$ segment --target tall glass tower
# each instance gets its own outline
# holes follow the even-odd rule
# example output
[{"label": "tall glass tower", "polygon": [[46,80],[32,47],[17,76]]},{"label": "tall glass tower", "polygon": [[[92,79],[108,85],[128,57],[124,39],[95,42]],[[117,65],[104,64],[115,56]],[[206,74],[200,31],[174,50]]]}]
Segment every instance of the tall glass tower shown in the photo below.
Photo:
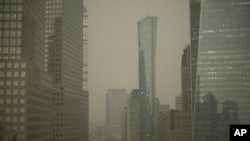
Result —
[{"label": "tall glass tower", "polygon": [[141,139],[145,141],[152,140],[156,138],[156,107],[155,86],[155,63],[156,47],[156,43],[157,21],[157,17],[153,16],[152,17],[148,16],[147,17],[138,22],[138,36],[139,44],[138,42],[139,50],[139,87],[146,100],[145,115],[145,120],[141,122],[143,122],[145,127],[143,127],[142,131],[142,135]]},{"label": "tall glass tower", "polygon": [[250,39],[249,41],[250,33],[250,2],[247,0],[202,0],[201,3],[200,28],[199,35],[198,58],[197,66],[195,110],[194,125],[194,141],[206,141],[217,140],[215,141],[229,140],[228,138],[229,124],[238,123],[243,124],[250,123],[250,54]]}]

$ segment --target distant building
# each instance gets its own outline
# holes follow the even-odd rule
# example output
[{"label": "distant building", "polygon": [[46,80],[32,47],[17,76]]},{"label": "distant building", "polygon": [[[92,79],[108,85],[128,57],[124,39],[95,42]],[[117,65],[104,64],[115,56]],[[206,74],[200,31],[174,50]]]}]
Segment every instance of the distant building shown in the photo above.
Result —
[{"label": "distant building", "polygon": [[190,112],[183,112],[172,110],[164,113],[162,112],[158,114],[158,130],[157,141],[191,141],[191,116]]},{"label": "distant building", "polygon": [[159,107],[159,112],[165,113],[169,111],[170,111],[170,105],[168,104],[160,104]]},{"label": "distant building", "polygon": [[107,135],[107,139],[110,141],[120,141],[122,140],[123,128],[123,117],[122,117],[126,106],[127,106],[128,97],[127,90],[125,89],[108,89],[108,93],[106,95],[106,119]]},{"label": "distant building", "polygon": [[44,59],[45,61],[44,42],[45,12],[44,8],[45,4],[44,1],[25,0],[21,1],[0,1],[0,70],[0,141],[17,141],[52,140],[52,116],[53,112],[51,108],[52,106],[52,79],[44,70]]},{"label": "distant building", "polygon": [[90,122],[89,135],[89,141],[107,141],[106,138],[106,131],[105,126],[101,125],[95,125],[91,123]]},{"label": "distant building", "polygon": [[140,122],[144,122],[143,123],[144,128],[141,129],[141,140],[146,141],[154,141],[156,138],[156,120],[157,114],[156,103],[155,82],[155,73],[156,45],[157,23],[157,17],[153,16],[147,16],[147,17],[143,19],[138,22],[138,35],[139,57],[139,88],[143,95],[147,100],[144,102],[146,102],[145,113],[145,120]]},{"label": "distant building", "polygon": [[142,98],[140,90],[136,89],[135,89],[131,91],[131,96],[128,102],[127,113],[127,127],[126,132],[127,136],[125,141],[142,141],[140,135],[141,131],[142,121],[141,119],[143,114],[141,109],[143,108],[142,102]]},{"label": "distant building", "polygon": [[176,96],[175,98],[176,110],[181,111],[183,111],[183,100],[181,99],[183,99],[182,95],[178,95],[180,96]]}]

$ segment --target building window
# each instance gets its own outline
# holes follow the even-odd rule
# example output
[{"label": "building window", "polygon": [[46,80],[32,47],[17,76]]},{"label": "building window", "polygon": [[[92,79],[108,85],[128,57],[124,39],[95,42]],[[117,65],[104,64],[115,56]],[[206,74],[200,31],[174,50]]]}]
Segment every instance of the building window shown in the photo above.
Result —
[{"label": "building window", "polygon": [[21,86],[25,86],[26,84],[25,80],[21,80]]},{"label": "building window", "polygon": [[19,85],[18,80],[14,80],[14,81],[13,85],[16,86],[18,86]]},{"label": "building window", "polygon": [[4,63],[0,63],[0,68],[4,68],[5,66],[5,64]]},{"label": "building window", "polygon": [[18,111],[17,107],[14,107],[13,109],[13,113],[17,113]]},{"label": "building window", "polygon": [[19,72],[14,72],[14,77],[18,77],[19,76]]},{"label": "building window", "polygon": [[26,72],[21,72],[21,77],[25,77],[26,76]]},{"label": "building window", "polygon": [[12,63],[7,63],[7,68],[12,68]]},{"label": "building window", "polygon": [[21,95],[25,95],[25,89],[21,89],[20,93]]},{"label": "building window", "polygon": [[25,108],[23,107],[20,108],[20,113],[24,113],[25,112]]},{"label": "building window", "polygon": [[7,77],[11,77],[12,76],[12,72],[8,71],[6,75]]},{"label": "building window", "polygon": [[0,73],[0,77],[4,77],[4,72],[1,71]]},{"label": "building window", "polygon": [[4,86],[4,81],[2,80],[0,80],[0,86]]}]

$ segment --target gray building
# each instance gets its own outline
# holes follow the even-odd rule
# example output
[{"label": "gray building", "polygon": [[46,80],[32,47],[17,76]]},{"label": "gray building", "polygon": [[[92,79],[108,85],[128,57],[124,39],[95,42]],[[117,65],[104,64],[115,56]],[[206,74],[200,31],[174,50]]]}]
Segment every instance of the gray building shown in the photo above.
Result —
[{"label": "gray building", "polygon": [[34,140],[45,141],[52,140],[51,131],[52,133],[52,116],[53,112],[51,108],[52,104],[52,80],[44,70],[44,54],[45,56],[44,47],[44,23],[45,5],[44,1],[24,0],[18,0],[14,1],[6,0],[0,0],[0,141],[21,141]]},{"label": "gray building", "polygon": [[106,95],[106,120],[107,136],[107,140],[112,141],[121,141],[122,139],[124,122],[123,124],[123,116],[126,105],[127,107],[128,97],[127,90],[125,89],[108,89],[108,93]]},{"label": "gray building", "polygon": [[83,90],[83,28],[84,8],[82,0],[76,0],[72,1],[64,0],[46,0],[46,13],[45,18],[46,22],[45,39],[45,70],[49,72],[53,79],[53,111],[54,109],[53,118],[53,134],[52,136],[54,141],[58,140],[62,140],[67,141],[72,140],[77,141],[81,140],[88,141],[88,91]]},{"label": "gray building", "polygon": [[[248,0],[202,0],[201,5],[200,22],[198,55],[197,68],[197,81],[196,90],[194,126],[194,141],[223,140],[228,140],[228,135],[223,133],[229,130],[229,124],[238,123],[243,124],[250,123],[250,109],[249,105],[250,101],[250,91],[249,87],[250,81],[249,75],[250,69],[250,58],[249,54],[250,50],[249,46],[250,42],[249,38],[250,34],[250,16],[249,14],[250,4]],[[230,108],[234,118],[230,119],[224,119],[228,116],[222,116],[228,113],[226,109]],[[217,130],[212,130],[219,127],[223,127]],[[200,116],[202,115],[208,115],[206,116]],[[225,121],[223,122],[217,122],[219,121]]]},{"label": "gray building", "polygon": [[183,96],[181,95],[177,96],[175,98],[175,103],[176,105],[175,106],[177,111],[183,111]]},{"label": "gray building", "polygon": [[141,138],[143,141],[154,140],[156,139],[156,119],[157,113],[156,109],[155,78],[155,65],[156,45],[157,23],[157,17],[153,16],[147,16],[147,17],[138,22],[138,32],[139,60],[139,89],[141,90],[142,94],[146,99],[145,111],[145,119],[141,119],[144,124],[141,133]]},{"label": "gray building", "polygon": [[133,89],[131,93],[131,97],[129,99],[126,114],[127,112],[126,117],[127,115],[126,121],[127,125],[125,130],[126,130],[125,140],[123,141],[142,141],[141,137],[143,121],[142,119],[144,114],[142,109],[144,108],[143,99],[143,98],[139,89]]},{"label": "gray building", "polygon": [[[198,48],[199,38],[200,16],[200,1],[202,0],[190,0],[190,46],[187,46],[185,50],[184,48],[184,52],[182,60],[182,76],[184,72],[185,78],[182,77],[182,82],[186,83],[184,85],[182,84],[182,94],[183,94],[187,97],[183,99],[184,101],[190,99],[190,98],[187,96],[191,94],[191,103],[191,107],[189,107],[189,103],[186,101],[187,103],[187,105],[182,105],[187,107],[183,109],[187,110],[186,111],[191,109],[192,113],[192,117],[193,117],[194,111],[195,95],[196,81],[197,61]],[[185,73],[188,73],[187,76]],[[184,81],[189,81],[189,83],[187,82]]]}]

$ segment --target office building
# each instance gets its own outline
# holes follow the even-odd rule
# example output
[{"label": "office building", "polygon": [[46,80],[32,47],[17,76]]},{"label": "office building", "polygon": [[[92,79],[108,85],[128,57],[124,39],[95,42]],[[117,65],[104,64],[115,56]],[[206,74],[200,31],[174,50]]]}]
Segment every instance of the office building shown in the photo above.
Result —
[{"label": "office building", "polygon": [[181,111],[171,110],[171,111],[159,113],[157,122],[158,124],[157,129],[158,127],[158,133],[157,131],[158,136],[157,137],[157,141],[191,141],[191,116],[190,112],[185,112]]},{"label": "office building", "polygon": [[83,52],[84,48],[83,33],[84,28],[83,24],[84,14],[83,0],[76,0],[72,1],[64,0],[46,0],[46,13],[45,21],[46,19],[45,42],[45,70],[52,76],[53,80],[53,131],[52,133],[53,141],[72,141],[70,140],[79,141],[81,140],[88,141],[88,91],[83,90],[83,72],[83,59],[84,61]]},{"label": "office building", "polygon": [[178,95],[180,96],[176,96],[175,99],[175,106],[176,110],[181,111],[183,111],[183,99],[182,95]]},{"label": "office building", "polygon": [[139,89],[141,90],[142,94],[146,99],[145,116],[145,121],[141,121],[144,123],[144,128],[142,128],[141,135],[141,140],[145,141],[154,140],[156,139],[156,121],[157,113],[156,109],[155,78],[155,67],[156,43],[157,21],[157,17],[153,16],[147,16],[147,17],[138,22],[138,32],[139,60]]},{"label": "office building", "polygon": [[168,104],[160,104],[159,106],[159,110],[157,111],[165,113],[166,112],[170,111],[170,105]]},{"label": "office building", "polygon": [[[186,57],[182,58],[186,60],[181,61],[186,65],[181,65],[184,67],[182,71],[182,76],[184,72],[190,74],[189,78],[187,78],[189,76],[185,76],[186,78],[181,78],[186,80],[184,82],[188,81],[191,82],[188,84],[187,82],[184,86],[182,83],[182,93],[185,93],[185,95],[190,95],[191,93],[191,106],[192,116],[193,118],[194,111],[195,95],[196,81],[197,61],[198,48],[199,38],[200,16],[200,1],[202,0],[190,0],[190,45],[191,46],[187,45],[183,55]],[[183,109],[190,110],[190,107],[187,107]],[[190,98],[187,97],[183,99],[184,101]],[[188,67],[190,67],[189,70],[188,69],[187,71]],[[183,106],[188,106],[184,104]],[[186,71],[185,69],[186,67]]]},{"label": "office building", "polygon": [[84,5],[83,22],[83,87],[84,91],[88,91],[88,14],[87,9]]},{"label": "office building", "polygon": [[0,140],[5,141],[30,141],[34,140],[45,141],[52,140],[51,131],[52,133],[52,108],[51,110],[52,102],[52,79],[44,70],[44,29],[45,25],[44,23],[45,5],[44,1],[22,0],[17,0],[13,1],[7,0],[0,0]]},{"label": "office building", "polygon": [[107,140],[113,141],[120,141],[122,140],[123,128],[123,118],[122,116],[124,112],[126,105],[127,107],[128,97],[127,90],[125,89],[108,89],[108,93],[106,95],[106,118],[107,136]]},{"label": "office building", "polygon": [[131,91],[131,96],[129,99],[127,109],[127,122],[126,120],[127,125],[125,131],[126,129],[126,140],[124,141],[142,141],[141,138],[141,134],[143,130],[142,129],[143,121],[142,119],[146,117],[142,117],[144,116],[142,108],[143,109],[145,104],[143,103],[145,98],[143,98],[139,89],[135,89]]},{"label": "office building", "polygon": [[[231,103],[233,109],[234,117],[238,117],[238,122],[241,124],[250,124],[250,109],[249,105],[250,101],[249,87],[250,81],[249,75],[250,67],[250,59],[249,54],[250,50],[249,46],[250,42],[249,38],[250,34],[250,18],[249,14],[250,4],[248,0],[201,0],[201,7],[200,23],[199,36],[199,40],[197,68],[197,81],[196,90],[194,126],[194,141],[221,140],[228,140],[228,136],[224,133],[230,129],[228,125],[237,122],[233,119],[230,119],[225,125],[221,126],[222,123],[217,121],[225,120],[223,114],[223,108],[225,102]],[[214,129],[222,126],[224,129],[216,131]],[[212,102],[213,107],[205,106]],[[204,115],[210,115],[208,116],[201,116],[201,112]]]}]

